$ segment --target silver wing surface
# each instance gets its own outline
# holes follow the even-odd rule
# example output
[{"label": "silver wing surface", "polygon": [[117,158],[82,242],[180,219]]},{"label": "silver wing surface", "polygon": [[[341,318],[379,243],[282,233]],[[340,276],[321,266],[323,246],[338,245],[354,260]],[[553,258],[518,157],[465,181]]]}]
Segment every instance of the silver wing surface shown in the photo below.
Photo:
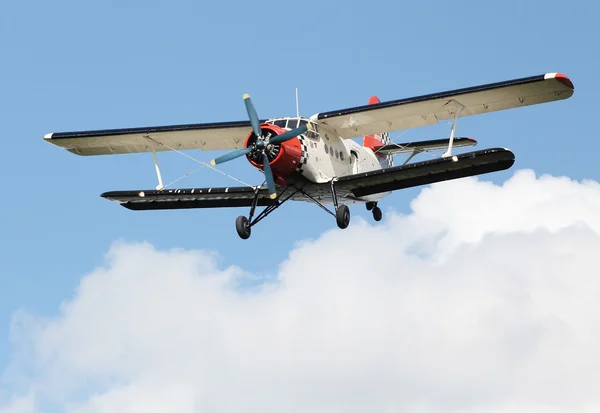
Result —
[{"label": "silver wing surface", "polygon": [[452,119],[456,110],[460,108],[459,117],[469,116],[565,99],[569,98],[574,92],[574,86],[566,76],[555,72],[543,75],[535,76],[432,94],[327,112],[316,114],[312,118],[320,124],[333,131],[343,138],[350,138],[413,128],[435,124],[442,120]]},{"label": "silver wing surface", "polygon": [[121,154],[156,151],[197,149],[206,150],[218,150],[242,148],[248,135],[252,131],[250,121],[240,121],[236,122],[228,122],[133,128],[68,132],[49,133],[43,137],[48,142],[64,148],[73,153],[80,155],[94,155]]}]

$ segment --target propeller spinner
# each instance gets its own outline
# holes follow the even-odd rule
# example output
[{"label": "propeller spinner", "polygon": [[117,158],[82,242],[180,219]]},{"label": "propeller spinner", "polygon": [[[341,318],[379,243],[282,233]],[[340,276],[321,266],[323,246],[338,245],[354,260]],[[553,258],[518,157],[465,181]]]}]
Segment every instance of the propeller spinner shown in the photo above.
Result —
[{"label": "propeller spinner", "polygon": [[254,106],[248,94],[244,94],[243,97],[249,119],[256,139],[252,144],[245,148],[234,150],[212,160],[211,165],[219,164],[250,154],[255,158],[262,156],[264,173],[271,200],[277,197],[274,180],[268,156],[268,151],[275,145],[280,144],[296,137],[311,129],[310,124],[304,124],[299,127],[275,136],[271,138],[271,135],[264,136],[260,127],[260,121]]}]

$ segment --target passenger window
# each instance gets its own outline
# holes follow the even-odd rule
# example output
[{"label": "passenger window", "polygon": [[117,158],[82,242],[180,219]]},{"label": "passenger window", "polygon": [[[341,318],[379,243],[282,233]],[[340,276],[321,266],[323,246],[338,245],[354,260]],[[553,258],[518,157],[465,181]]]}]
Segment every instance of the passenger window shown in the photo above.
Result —
[{"label": "passenger window", "polygon": [[344,156],[342,151],[339,152],[340,160],[344,161],[342,160],[344,160]]},{"label": "passenger window", "polygon": [[328,153],[328,145],[326,144],[325,143],[324,148],[325,152]]},{"label": "passenger window", "polygon": [[335,154],[336,158],[339,158],[339,152],[336,148],[335,150]]}]

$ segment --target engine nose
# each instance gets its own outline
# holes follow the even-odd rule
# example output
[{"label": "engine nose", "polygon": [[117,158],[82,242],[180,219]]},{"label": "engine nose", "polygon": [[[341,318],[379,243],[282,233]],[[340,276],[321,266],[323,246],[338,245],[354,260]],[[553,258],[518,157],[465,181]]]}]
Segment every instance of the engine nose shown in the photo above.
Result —
[{"label": "engine nose", "polygon": [[[267,143],[269,139],[279,134],[270,128],[266,127],[261,127],[261,131],[264,141],[260,141],[253,131],[251,132],[248,137],[245,144],[246,148],[256,148],[263,145],[270,164],[275,160],[281,151],[281,144],[273,144]],[[254,150],[247,154],[247,157],[251,163],[258,165],[263,166],[263,160],[262,151]]]},{"label": "engine nose", "polygon": [[[265,140],[264,147],[272,171],[277,178],[275,179],[284,179],[297,169],[302,156],[302,149],[298,136],[277,144],[266,143],[271,139],[287,131],[275,125],[267,124],[262,124],[261,129],[262,136]],[[257,147],[263,145],[262,141],[258,138],[254,132],[250,132],[246,141],[245,147],[249,149],[257,148],[246,154],[247,158],[252,165],[261,170],[264,170],[264,166],[262,150]]]}]

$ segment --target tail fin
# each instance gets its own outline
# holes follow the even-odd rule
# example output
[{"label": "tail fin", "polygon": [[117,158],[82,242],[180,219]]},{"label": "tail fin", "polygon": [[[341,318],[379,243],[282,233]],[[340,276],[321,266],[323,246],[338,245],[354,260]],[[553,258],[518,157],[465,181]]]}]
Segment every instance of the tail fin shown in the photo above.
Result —
[{"label": "tail fin", "polygon": [[[390,143],[389,133],[386,132],[384,133],[366,136],[364,136],[363,141],[363,147],[370,148],[368,149],[374,150],[375,147],[384,145]],[[381,155],[376,153],[376,154],[380,160],[381,167],[389,167],[393,166],[393,159],[391,155]],[[370,105],[380,103],[380,101],[378,97],[374,95],[369,98],[368,104]]]}]

